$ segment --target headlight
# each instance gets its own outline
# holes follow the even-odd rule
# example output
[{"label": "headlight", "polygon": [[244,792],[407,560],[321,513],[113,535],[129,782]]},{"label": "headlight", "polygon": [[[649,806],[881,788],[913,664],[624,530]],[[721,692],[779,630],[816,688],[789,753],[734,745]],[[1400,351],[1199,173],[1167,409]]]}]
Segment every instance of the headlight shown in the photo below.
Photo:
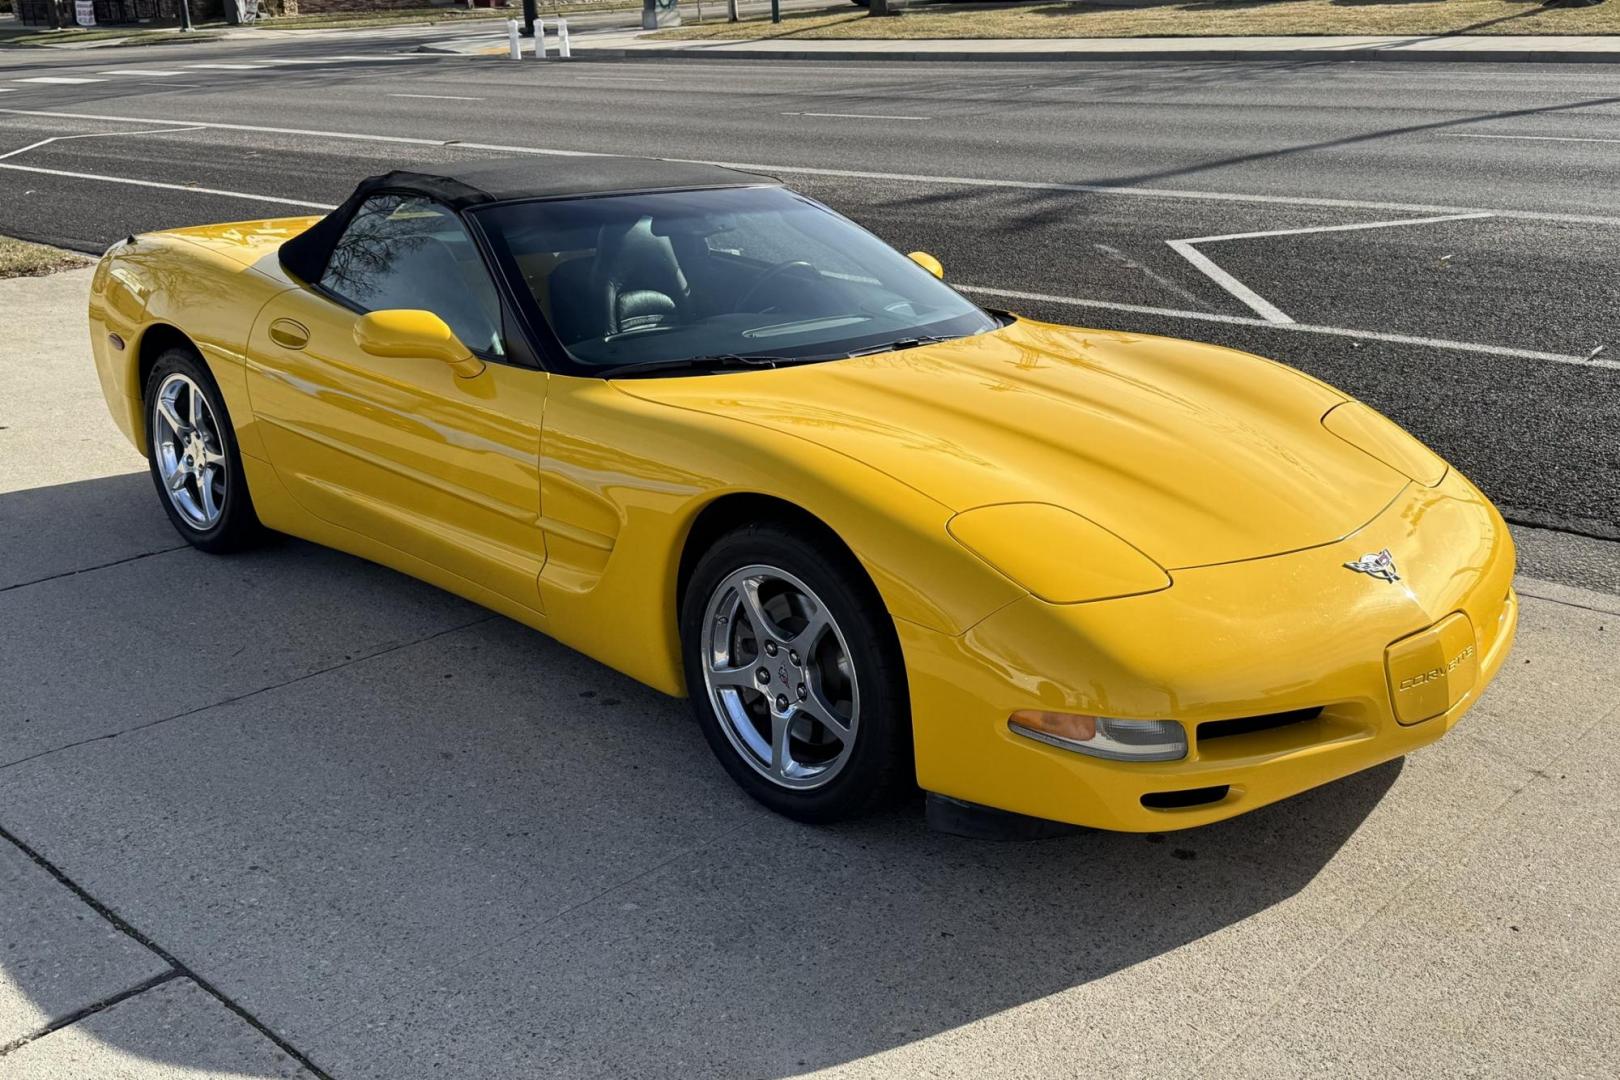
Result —
[{"label": "headlight", "polygon": [[1322,419],[1322,424],[1332,433],[1363,452],[1424,486],[1433,487],[1444,478],[1448,469],[1447,463],[1397,424],[1360,402],[1347,401],[1328,411]]},{"label": "headlight", "polygon": [[1131,720],[1036,710],[1020,710],[1009,716],[1009,728],[1016,733],[1059,748],[1112,760],[1151,762],[1180,760],[1187,755],[1187,740],[1182,724],[1166,720]]},{"label": "headlight", "polygon": [[1076,603],[1148,593],[1169,587],[1172,582],[1167,572],[1141,551],[1108,530],[1060,506],[1042,503],[1007,503],[981,507],[961,512],[949,520],[947,529],[954,539],[1007,577],[1047,603]]}]

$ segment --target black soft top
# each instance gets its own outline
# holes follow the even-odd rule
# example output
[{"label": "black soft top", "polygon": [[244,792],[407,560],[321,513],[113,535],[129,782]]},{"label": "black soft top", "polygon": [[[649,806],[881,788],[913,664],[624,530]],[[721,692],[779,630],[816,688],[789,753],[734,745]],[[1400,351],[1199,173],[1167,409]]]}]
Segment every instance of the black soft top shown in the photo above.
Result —
[{"label": "black soft top", "polygon": [[343,203],[303,233],[285,242],[279,250],[279,262],[287,272],[306,282],[318,281],[347,223],[367,197],[380,192],[410,194],[430,198],[456,210],[487,203],[531,199],[777,184],[776,178],[710,165],[616,156],[580,154],[480,160],[395,171],[364,179]]}]

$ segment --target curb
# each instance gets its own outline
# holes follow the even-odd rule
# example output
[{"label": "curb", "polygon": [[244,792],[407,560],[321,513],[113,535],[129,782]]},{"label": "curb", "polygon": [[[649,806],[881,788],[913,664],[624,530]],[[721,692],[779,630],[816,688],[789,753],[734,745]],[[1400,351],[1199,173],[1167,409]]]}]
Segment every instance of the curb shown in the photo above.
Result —
[{"label": "curb", "polygon": [[485,42],[468,42],[468,47],[459,47],[454,43],[439,42],[419,44],[403,51],[417,53],[444,55],[464,55],[469,56],[482,55],[497,51],[503,53],[508,49],[504,42],[497,43]]},{"label": "curb", "polygon": [[1275,49],[1255,50],[1130,50],[1090,52],[1046,50],[1022,52],[1002,52],[955,50],[921,51],[819,50],[664,48],[596,48],[580,45],[573,50],[574,59],[689,59],[877,61],[1098,62],[1234,61],[1341,62],[1348,61],[1570,63],[1620,63],[1620,45],[1613,52],[1593,53],[1546,50]]}]

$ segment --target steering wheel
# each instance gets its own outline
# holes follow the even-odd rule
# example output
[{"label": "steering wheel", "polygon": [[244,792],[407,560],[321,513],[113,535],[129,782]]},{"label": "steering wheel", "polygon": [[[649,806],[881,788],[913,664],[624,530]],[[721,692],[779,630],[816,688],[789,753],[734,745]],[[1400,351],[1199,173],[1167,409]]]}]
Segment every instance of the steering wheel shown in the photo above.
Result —
[{"label": "steering wheel", "polygon": [[777,264],[765,271],[739,299],[734,306],[733,311],[738,312],[751,310],[747,305],[766,285],[789,272],[804,271],[815,272],[813,265],[804,260],[789,260]]}]

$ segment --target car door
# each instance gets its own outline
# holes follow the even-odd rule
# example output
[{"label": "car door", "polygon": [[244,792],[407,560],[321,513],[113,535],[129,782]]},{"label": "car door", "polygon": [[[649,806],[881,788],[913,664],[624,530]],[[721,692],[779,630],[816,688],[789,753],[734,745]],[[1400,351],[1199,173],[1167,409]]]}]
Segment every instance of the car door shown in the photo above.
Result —
[{"label": "car door", "polygon": [[[499,295],[476,245],[451,210],[416,196],[381,194],[368,199],[351,218],[317,286],[285,291],[260,311],[249,340],[249,391],[272,465],[292,496],[313,515],[428,561],[529,607],[540,608],[537,578],[545,557],[540,525],[539,453],[547,374],[506,362]],[[422,308],[440,316],[476,357],[457,366],[432,357],[377,357],[357,345],[354,328],[364,312]]]}]

